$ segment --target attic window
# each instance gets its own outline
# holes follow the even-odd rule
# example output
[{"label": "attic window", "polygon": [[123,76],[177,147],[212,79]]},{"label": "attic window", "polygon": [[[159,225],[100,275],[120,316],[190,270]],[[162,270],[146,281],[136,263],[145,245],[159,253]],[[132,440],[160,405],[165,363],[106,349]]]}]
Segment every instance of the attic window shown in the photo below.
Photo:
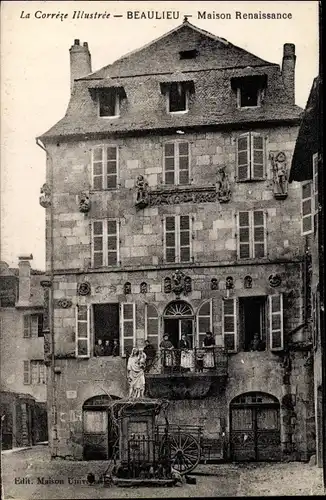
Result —
[{"label": "attic window", "polygon": [[180,58],[181,59],[193,59],[197,57],[198,53],[199,52],[195,49],[190,49],[192,50],[187,50],[181,51],[179,52]]},{"label": "attic window", "polygon": [[237,104],[238,108],[256,107],[261,106],[262,102],[263,92],[265,85],[265,79],[258,76],[248,77],[236,78],[232,86],[235,86],[237,93]]},{"label": "attic window", "polygon": [[168,98],[169,96],[168,103],[168,109],[170,113],[181,112],[186,112],[188,109],[188,95],[189,93],[184,83],[180,82],[173,82],[170,86],[169,91]]},{"label": "attic window", "polygon": [[120,102],[118,90],[115,88],[111,88],[107,89],[103,89],[99,90],[99,117],[118,117],[120,110]]}]

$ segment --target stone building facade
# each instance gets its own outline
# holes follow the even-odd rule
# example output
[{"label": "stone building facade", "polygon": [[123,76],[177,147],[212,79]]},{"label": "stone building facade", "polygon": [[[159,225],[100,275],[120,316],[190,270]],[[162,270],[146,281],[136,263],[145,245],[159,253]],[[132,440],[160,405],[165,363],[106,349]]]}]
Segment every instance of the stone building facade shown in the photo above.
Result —
[{"label": "stone building facade", "polygon": [[[65,117],[37,140],[47,155],[46,183],[42,189],[41,203],[46,209],[50,320],[45,336],[48,360],[53,359],[47,400],[50,413],[52,455],[83,459],[95,433],[104,457],[110,457],[111,429],[107,408],[114,399],[127,397],[126,359],[133,345],[142,346],[147,338],[154,347],[157,360],[146,373],[147,397],[169,399],[168,416],[169,422],[200,426],[214,458],[241,460],[292,458],[305,461],[314,450],[314,413],[310,398],[313,376],[305,341],[303,273],[305,269],[304,244],[301,239],[300,184],[287,182],[301,111],[294,103],[295,47],[285,43],[282,69],[186,22],[147,46],[92,74],[89,47],[76,40],[70,50],[72,93]],[[172,370],[166,370],[160,345],[165,332],[176,350],[184,332],[189,343],[190,361],[185,370],[178,369],[182,353],[172,350]],[[205,332],[212,331],[215,343],[213,364],[205,365]]]}]

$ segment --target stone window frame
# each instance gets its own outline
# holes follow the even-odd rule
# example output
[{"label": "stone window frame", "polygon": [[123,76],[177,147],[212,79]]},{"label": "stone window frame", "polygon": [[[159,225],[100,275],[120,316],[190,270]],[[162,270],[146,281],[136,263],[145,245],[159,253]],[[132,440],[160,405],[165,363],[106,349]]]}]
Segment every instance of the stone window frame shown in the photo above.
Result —
[{"label": "stone window frame", "polygon": [[[120,220],[117,218],[107,218],[105,219],[96,219],[91,221],[91,260],[92,268],[111,267],[115,267],[119,266],[120,260]],[[108,259],[108,236],[115,236],[116,240],[116,262],[113,264],[109,264]],[[94,249],[94,237],[102,237],[102,252],[100,252]],[[108,233],[107,223],[112,221],[116,221],[116,233]],[[94,261],[95,253],[102,253],[102,265],[95,266]],[[102,233],[94,234],[94,223],[102,223]]]},{"label": "stone window frame", "polygon": [[[34,338],[43,337],[43,314],[41,313],[33,313],[29,314],[24,314],[23,317],[23,338]],[[40,317],[42,317],[42,319],[40,322]]]},{"label": "stone window frame", "polygon": [[[115,119],[120,117],[120,95],[118,89],[114,87],[110,87],[112,88],[99,89],[97,101],[98,105],[98,114],[99,118],[104,119]],[[108,95],[114,96],[114,113],[113,115],[101,114],[101,98],[103,99],[106,93]]]},{"label": "stone window frame", "polygon": [[30,361],[30,381],[31,385],[46,385],[46,367],[43,360],[34,359]]},{"label": "stone window frame", "polygon": [[263,88],[261,87],[257,81],[257,85],[256,89],[257,99],[257,103],[256,105],[248,106],[243,106],[241,105],[242,99],[242,92],[244,88],[245,81],[241,83],[243,84],[241,85],[239,84],[236,89],[237,104],[237,108],[240,109],[246,109],[244,110],[261,107],[262,105],[265,93]]},{"label": "stone window frame", "polygon": [[[89,305],[80,304],[76,306],[76,323],[75,346],[75,352],[76,358],[90,358],[90,346],[91,328],[90,322],[91,314]],[[79,353],[79,342],[86,342],[86,351],[83,355]],[[80,324],[86,324],[86,335],[80,335]],[[83,310],[86,315],[84,313],[83,317],[80,317],[80,311]]]},{"label": "stone window frame", "polygon": [[[267,176],[267,160],[266,153],[267,149],[266,144],[266,137],[261,133],[253,131],[250,131],[245,133],[237,135],[235,140],[236,144],[236,181],[239,182],[258,181],[262,181],[266,180]],[[255,166],[254,159],[255,151],[262,151],[262,164],[257,164],[256,167],[262,167],[262,175],[255,175]],[[239,153],[246,152],[247,158],[247,163],[243,165],[239,165]],[[256,148],[254,143],[256,138],[261,138],[263,143],[262,148]],[[247,145],[245,149],[239,149],[239,141],[245,139],[247,140]],[[239,168],[246,167],[247,169],[247,175],[244,177],[239,175]]]},{"label": "stone window frame", "polygon": [[[167,93],[166,94],[166,107],[167,113],[172,115],[185,114],[189,112],[189,106],[190,92],[185,83],[186,82],[171,82]],[[183,94],[184,92],[185,105],[185,109],[172,111],[170,110],[171,96],[171,92],[174,85],[177,85],[178,89],[182,89]]]},{"label": "stone window frame", "polygon": [[[163,156],[162,160],[163,164],[163,185],[168,186],[187,186],[191,184],[191,154],[190,141],[186,140],[178,139],[180,140],[170,140],[164,141],[163,146]],[[174,148],[174,183],[166,183],[166,158],[172,158],[172,156],[167,156],[165,152],[165,147],[169,144],[173,144]],[[186,155],[180,155],[180,144],[187,144],[188,148],[188,183],[180,183],[180,157],[186,157]]]},{"label": "stone window frame", "polygon": [[[112,191],[116,190],[120,187],[119,180],[120,175],[119,162],[119,146],[116,144],[98,144],[93,146],[91,152],[91,168],[92,190],[95,191],[106,191],[104,190]],[[106,174],[106,166],[108,161],[107,152],[110,148],[116,150],[116,158],[115,160],[116,170],[115,174]],[[101,170],[101,174],[94,175],[94,163],[101,163],[102,167]],[[116,177],[116,182],[114,187],[108,187],[108,177]],[[102,152],[102,160],[95,160],[95,150],[100,149]],[[94,178],[101,178],[102,182],[101,183],[101,187],[95,187],[94,182]],[[112,162],[114,160],[108,160]]]},{"label": "stone window frame", "polygon": [[[236,230],[237,238],[237,258],[240,260],[252,259],[261,258],[266,258],[267,254],[267,215],[266,210],[260,209],[258,210],[244,210],[238,211],[236,215],[237,231]],[[260,228],[263,227],[263,241],[259,240],[255,240],[255,228]],[[255,224],[255,212],[262,212],[263,216],[263,224]],[[248,229],[248,242],[241,242],[241,229]],[[240,226],[240,215],[245,213],[249,214],[248,215],[248,224]],[[248,245],[249,251],[249,256],[241,256],[241,245]],[[264,245],[264,251],[263,255],[256,256],[256,245]]]},{"label": "stone window frame", "polygon": [[[193,217],[191,214],[185,215],[180,214],[176,215],[172,214],[165,214],[163,220],[163,243],[164,261],[169,263],[193,262],[193,247],[192,243],[193,237]],[[182,231],[180,225],[180,221],[181,217],[188,217],[189,223],[189,229],[187,230],[189,233],[189,245],[185,245],[181,245],[181,235]],[[170,233],[174,232],[175,237],[174,238],[175,243],[174,247],[167,247],[166,237],[167,233]],[[166,231],[166,224],[167,218],[174,218],[174,231],[170,231]],[[181,249],[187,247],[189,246],[189,260],[181,260]],[[167,248],[175,248],[175,256],[174,261],[167,260]]]}]

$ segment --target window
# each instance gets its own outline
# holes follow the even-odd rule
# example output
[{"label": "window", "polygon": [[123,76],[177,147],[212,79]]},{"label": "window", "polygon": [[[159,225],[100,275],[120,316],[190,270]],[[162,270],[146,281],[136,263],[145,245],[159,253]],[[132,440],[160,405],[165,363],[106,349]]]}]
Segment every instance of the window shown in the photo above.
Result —
[{"label": "window", "polygon": [[168,96],[168,109],[170,113],[180,112],[184,112],[188,111],[188,92],[184,83],[174,82],[170,84]]},{"label": "window", "polygon": [[164,230],[165,234],[164,238],[165,244],[165,258],[166,262],[189,262],[191,259],[191,220],[190,216],[166,216],[164,222]]},{"label": "window", "polygon": [[112,88],[110,89],[103,89],[99,91],[99,117],[118,117],[120,112],[120,108],[119,95],[117,89]]},{"label": "window", "polygon": [[269,310],[270,332],[270,349],[275,351],[282,350],[284,346],[283,335],[283,298],[282,294],[278,295],[272,295],[268,297],[269,303]]},{"label": "window", "polygon": [[265,212],[261,210],[255,211],[244,211],[238,213],[238,256],[240,259],[245,258],[261,258],[266,256],[266,216]]},{"label": "window", "polygon": [[93,304],[94,324],[94,356],[119,356],[119,303],[107,303],[105,304]]},{"label": "window", "polygon": [[83,358],[89,357],[90,353],[90,312],[88,306],[84,305],[78,305],[76,309],[76,356]]},{"label": "window", "polygon": [[155,306],[151,304],[145,304],[145,338],[150,341],[151,346],[152,344],[157,350],[159,346],[159,321],[158,314],[157,310]]},{"label": "window", "polygon": [[301,185],[302,191],[301,209],[302,211],[302,234],[305,235],[312,233],[313,229],[313,212],[312,185],[311,181],[305,183]]},{"label": "window", "polygon": [[30,362],[28,361],[23,361],[23,383],[26,385],[30,384]]},{"label": "window", "polygon": [[314,229],[315,233],[317,231],[318,217],[319,202],[318,199],[318,153],[317,153],[313,155],[313,201],[314,211],[313,209],[314,215]]},{"label": "window", "polygon": [[266,296],[255,296],[251,297],[239,297],[239,322],[241,326],[239,340],[239,348],[245,352],[262,351],[266,351]]},{"label": "window", "polygon": [[99,146],[92,149],[92,155],[93,188],[96,190],[111,189],[116,189],[118,185],[118,150],[117,146]]},{"label": "window", "polygon": [[191,50],[187,50],[181,51],[179,52],[180,58],[181,59],[193,59],[197,57],[198,53],[199,52],[195,49],[189,49]]},{"label": "window", "polygon": [[212,320],[212,300],[208,300],[203,304],[199,308],[197,316],[197,324],[198,346],[202,347],[206,332],[211,331],[211,333],[213,329]]},{"label": "window", "polygon": [[132,353],[131,351],[135,344],[136,324],[135,303],[122,303],[121,306],[121,354],[123,355]]},{"label": "window", "polygon": [[252,132],[241,135],[237,139],[237,181],[260,180],[264,180],[265,176],[265,145],[263,136],[262,136],[257,133]]},{"label": "window", "polygon": [[164,144],[164,183],[168,185],[182,185],[189,184],[189,142],[172,142]]},{"label": "window", "polygon": [[23,337],[25,338],[36,337],[43,337],[43,315],[41,314],[34,314],[32,315],[24,315],[23,320]]},{"label": "window", "polygon": [[237,348],[237,303],[235,298],[230,299],[224,299],[222,303],[223,329],[224,345],[228,352],[236,352]]},{"label": "window", "polygon": [[119,259],[119,225],[117,220],[113,219],[94,221],[92,224],[93,231],[92,232],[92,263],[93,267],[113,266],[118,265]]},{"label": "window", "polygon": [[239,81],[237,89],[237,105],[239,108],[254,107],[261,106],[263,94],[262,84],[259,79],[255,78],[246,77],[238,80]]},{"label": "window", "polygon": [[31,384],[35,385],[46,384],[46,368],[43,360],[33,360],[30,362],[31,372]]}]

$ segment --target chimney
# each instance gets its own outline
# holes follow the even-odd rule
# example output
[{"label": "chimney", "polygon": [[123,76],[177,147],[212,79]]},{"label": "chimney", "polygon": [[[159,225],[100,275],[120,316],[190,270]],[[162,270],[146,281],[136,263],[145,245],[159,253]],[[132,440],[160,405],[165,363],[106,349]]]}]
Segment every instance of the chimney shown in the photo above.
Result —
[{"label": "chimney", "polygon": [[70,54],[70,67],[71,93],[73,90],[74,80],[82,77],[87,75],[92,72],[91,65],[91,55],[88,48],[88,43],[84,41],[83,45],[80,45],[80,40],[75,38],[74,43],[69,50]]},{"label": "chimney", "polygon": [[32,253],[28,256],[19,256],[19,296],[18,301],[19,305],[29,305],[31,292],[31,281],[30,277],[31,273],[31,267],[30,262],[33,258]]},{"label": "chimney", "polygon": [[295,45],[290,43],[286,43],[283,47],[282,72],[282,76],[283,82],[288,99],[288,104],[295,104],[295,68],[296,60],[295,49]]}]

